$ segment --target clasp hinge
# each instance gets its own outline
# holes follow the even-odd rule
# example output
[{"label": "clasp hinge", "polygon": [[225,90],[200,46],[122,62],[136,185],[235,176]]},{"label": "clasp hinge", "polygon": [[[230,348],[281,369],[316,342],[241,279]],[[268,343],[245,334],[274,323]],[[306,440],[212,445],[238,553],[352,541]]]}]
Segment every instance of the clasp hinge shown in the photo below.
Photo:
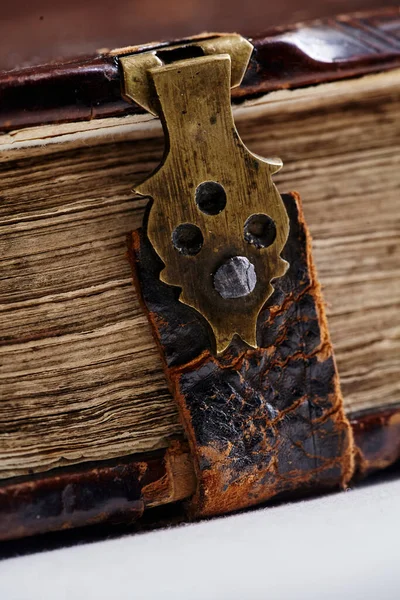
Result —
[{"label": "clasp hinge", "polygon": [[134,101],[153,115],[159,115],[159,109],[151,82],[150,70],[154,68],[184,60],[198,58],[202,56],[209,56],[225,54],[229,55],[231,60],[231,88],[239,86],[242,80],[253,51],[253,46],[249,41],[237,34],[208,37],[204,39],[195,39],[186,43],[153,49],[149,51],[121,57],[120,62],[124,73],[123,94],[126,98]]}]

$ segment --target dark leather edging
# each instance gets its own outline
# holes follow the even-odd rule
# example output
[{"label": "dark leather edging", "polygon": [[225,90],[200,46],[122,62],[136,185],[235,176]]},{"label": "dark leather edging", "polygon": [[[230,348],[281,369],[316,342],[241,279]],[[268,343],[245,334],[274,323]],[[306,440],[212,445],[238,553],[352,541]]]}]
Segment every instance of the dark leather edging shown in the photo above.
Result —
[{"label": "dark leather edging", "polygon": [[356,458],[358,474],[362,477],[366,476],[378,470],[389,467],[400,459],[400,406],[396,405],[391,407],[372,408],[349,415],[349,419],[351,424],[358,455]]},{"label": "dark leather edging", "polygon": [[[232,102],[238,102],[276,90],[300,87],[392,69],[400,66],[400,39],[396,34],[400,29],[400,8],[393,7],[385,10],[315,21],[271,30],[265,34],[252,38],[255,50],[241,86],[232,91]],[[0,78],[0,132],[36,125],[90,120],[99,118],[143,113],[143,109],[134,104],[129,104],[121,97],[121,81],[117,58],[125,53],[123,49],[117,56],[107,54],[1,73]]]},{"label": "dark leather edging", "polygon": [[182,461],[178,466],[186,480],[178,490],[179,481],[170,464],[175,460],[190,460],[186,444],[175,441],[169,449],[133,455],[111,460],[94,462],[54,469],[47,472],[2,480],[0,484],[0,540],[16,539],[37,534],[80,527],[95,524],[132,523],[142,516],[145,509],[154,506],[179,500],[193,492],[194,486],[189,469],[182,468]]}]

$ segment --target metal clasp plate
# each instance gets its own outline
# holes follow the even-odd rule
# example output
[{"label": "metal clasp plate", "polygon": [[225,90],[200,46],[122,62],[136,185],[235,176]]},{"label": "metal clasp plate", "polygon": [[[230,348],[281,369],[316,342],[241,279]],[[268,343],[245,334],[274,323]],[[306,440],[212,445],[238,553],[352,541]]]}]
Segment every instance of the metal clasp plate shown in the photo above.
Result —
[{"label": "metal clasp plate", "polygon": [[252,45],[238,34],[197,40],[167,49],[154,50],[120,58],[124,76],[124,95],[161,118],[166,139],[166,151],[161,165],[134,190],[153,199],[147,223],[147,236],[165,266],[159,277],[166,283],[181,288],[180,301],[194,308],[207,319],[215,336],[217,353],[223,352],[236,334],[250,346],[256,347],[256,325],[259,312],[273,290],[272,280],[283,275],[288,265],[280,256],[288,236],[289,222],[284,205],[271,177],[283,165],[279,159],[264,159],[250,152],[240,139],[233,120],[229,89],[240,84],[251,56]]}]

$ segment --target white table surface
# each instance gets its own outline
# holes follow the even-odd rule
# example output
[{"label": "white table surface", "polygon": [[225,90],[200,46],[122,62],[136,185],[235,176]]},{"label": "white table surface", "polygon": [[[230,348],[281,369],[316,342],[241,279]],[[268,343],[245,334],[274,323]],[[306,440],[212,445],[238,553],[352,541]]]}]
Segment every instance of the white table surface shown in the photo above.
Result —
[{"label": "white table surface", "polygon": [[400,479],[392,478],[365,485],[349,491],[203,522],[103,541],[22,556],[0,561],[0,600],[109,600],[113,599],[234,600],[328,600],[348,599],[373,600],[400,599]]}]

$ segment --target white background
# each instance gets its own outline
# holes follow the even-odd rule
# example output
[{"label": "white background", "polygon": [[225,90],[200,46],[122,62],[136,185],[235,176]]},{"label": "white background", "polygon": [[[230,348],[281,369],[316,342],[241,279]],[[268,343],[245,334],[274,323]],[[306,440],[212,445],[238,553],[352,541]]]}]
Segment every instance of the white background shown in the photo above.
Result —
[{"label": "white background", "polygon": [[128,536],[117,539],[28,555],[0,562],[0,600],[109,600],[113,599],[236,600],[346,600],[350,599],[373,600],[400,599],[400,480],[392,479],[336,494],[179,527]]}]

